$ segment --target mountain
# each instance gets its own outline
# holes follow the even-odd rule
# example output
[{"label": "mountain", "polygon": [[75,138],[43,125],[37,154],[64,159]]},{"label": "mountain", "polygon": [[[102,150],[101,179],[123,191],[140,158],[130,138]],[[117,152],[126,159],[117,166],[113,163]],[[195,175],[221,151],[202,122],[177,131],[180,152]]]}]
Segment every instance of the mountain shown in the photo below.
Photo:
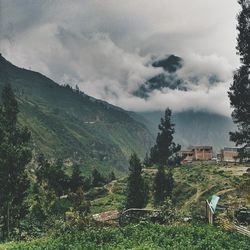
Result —
[{"label": "mountain", "polygon": [[184,91],[188,90],[187,89],[185,82],[177,76],[176,72],[182,67],[183,63],[183,59],[174,55],[171,55],[167,57],[159,60],[156,60],[152,62],[152,66],[156,68],[162,68],[164,72],[157,75],[152,78],[148,79],[145,83],[141,84],[139,88],[135,90],[133,94],[138,97],[145,99],[147,99],[154,90],[161,90],[164,88],[175,89],[179,89]]},{"label": "mountain", "polygon": [[152,143],[152,136],[147,127],[140,122],[135,113],[131,113],[102,101],[98,100],[68,86],[61,86],[50,79],[39,73],[17,67],[7,61],[4,57],[0,55],[0,90],[6,82],[10,82],[17,97],[20,110],[19,121],[22,125],[26,125],[32,133],[33,143],[35,151],[44,153],[49,158],[61,158],[70,163],[73,161],[79,162],[85,171],[89,171],[94,166],[99,168],[103,171],[107,171],[114,168],[118,172],[122,172],[126,171],[128,165],[127,160],[132,151],[138,152],[139,156],[144,157],[146,151],[148,151]]},{"label": "mountain", "polygon": [[[233,131],[235,128],[231,118],[225,116],[203,111],[198,111],[186,110],[188,111],[178,112],[173,114],[173,121],[175,124],[175,140],[182,145],[183,149],[191,145],[211,145],[217,153],[222,148],[226,146],[233,146],[233,143],[229,141],[229,131]],[[153,67],[162,68],[162,73],[161,73],[146,81],[134,92],[134,95],[143,99],[147,99],[154,90],[173,89],[177,89],[181,91],[188,91],[191,83],[191,85],[197,85],[201,81],[203,76],[193,73],[191,79],[190,77],[186,80],[182,79],[178,76],[178,72],[183,66],[185,62],[182,58],[174,55],[170,55],[160,59],[155,58],[151,64]],[[145,118],[140,120],[142,122],[150,129],[155,136],[157,135],[159,122],[164,113],[159,111],[153,112],[146,112],[139,114]],[[209,85],[213,85],[220,81],[219,77],[216,75],[207,76]],[[188,79],[189,85],[187,82]]]},{"label": "mountain", "polygon": [[[177,89],[181,91],[186,91],[190,90],[190,85],[198,85],[204,76],[204,75],[200,75],[196,74],[189,76],[186,80],[179,77],[177,72],[182,68],[184,64],[184,60],[180,57],[173,55],[169,55],[162,59],[157,59],[157,58],[150,63],[152,67],[159,68],[163,69],[161,73],[147,80],[140,85],[133,93],[133,95],[139,97],[143,99],[148,99],[151,93],[155,90],[172,89],[172,90]],[[219,76],[214,74],[205,76],[207,78],[209,85],[214,85],[220,81]]]},{"label": "mountain", "polygon": [[[190,110],[172,114],[172,120],[175,125],[175,142],[181,144],[183,149],[184,149],[192,145],[212,145],[215,152],[219,152],[223,148],[227,146],[233,146],[233,144],[229,139],[229,132],[235,130],[235,126],[231,118],[224,116],[207,112],[195,111]],[[160,122],[161,116],[162,118],[165,112],[156,111],[154,112],[144,112],[139,114],[145,118],[140,120],[144,122],[156,137],[158,130],[158,125]]]}]

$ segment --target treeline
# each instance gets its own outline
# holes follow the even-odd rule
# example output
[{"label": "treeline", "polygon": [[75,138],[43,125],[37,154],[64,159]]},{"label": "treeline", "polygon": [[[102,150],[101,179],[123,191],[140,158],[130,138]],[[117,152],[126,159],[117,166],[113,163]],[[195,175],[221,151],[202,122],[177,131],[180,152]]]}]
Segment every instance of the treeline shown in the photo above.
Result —
[{"label": "treeline", "polygon": [[[37,235],[41,232],[46,230],[54,225],[57,220],[65,221],[66,217],[70,215],[71,219],[84,220],[91,210],[90,202],[86,197],[86,193],[90,192],[89,196],[91,196],[91,189],[103,186],[116,178],[112,171],[108,176],[103,176],[98,170],[94,168],[90,176],[83,176],[79,165],[75,164],[71,167],[66,168],[62,160],[58,159],[53,161],[46,159],[44,155],[33,152],[30,132],[18,124],[18,104],[10,84],[6,84],[3,88],[2,93],[2,103],[0,107],[0,180],[1,184],[0,189],[0,236],[2,240],[9,239],[14,237],[21,238],[27,235]],[[155,206],[162,205],[167,198],[171,199],[174,180],[173,179],[172,169],[178,162],[178,157],[177,153],[181,148],[173,142],[174,126],[171,122],[171,112],[168,108],[159,126],[160,131],[157,137],[155,146],[151,148],[150,156],[145,159],[148,165],[154,165],[158,167],[153,188]],[[142,175],[142,163],[135,153],[133,153],[129,162],[130,165],[129,169],[130,173],[128,177],[126,195],[127,199],[124,208],[142,208],[147,204],[149,188]]]},{"label": "treeline", "polygon": [[102,175],[97,169],[93,169],[91,176],[83,176],[79,165],[73,164],[71,173],[68,172],[63,163],[63,161],[58,159],[53,161],[47,160],[43,154],[34,155],[32,148],[31,135],[27,128],[21,127],[18,123],[18,104],[13,92],[10,84],[6,84],[3,88],[1,97],[2,103],[0,107],[0,206],[0,239],[4,240],[15,237],[23,237],[24,233],[34,235],[53,225],[56,219],[65,217],[66,212],[69,211],[73,214],[84,217],[90,212],[90,202],[86,199],[84,194],[91,189],[97,187],[102,186],[116,178],[114,173],[112,172],[107,176]]}]

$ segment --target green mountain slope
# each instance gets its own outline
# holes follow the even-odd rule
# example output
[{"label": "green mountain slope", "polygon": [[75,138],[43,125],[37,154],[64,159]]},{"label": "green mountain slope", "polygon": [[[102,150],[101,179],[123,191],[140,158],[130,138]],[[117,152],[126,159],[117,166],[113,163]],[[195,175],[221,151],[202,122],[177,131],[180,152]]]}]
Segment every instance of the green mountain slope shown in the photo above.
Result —
[{"label": "green mountain slope", "polygon": [[126,170],[127,166],[127,160],[131,152],[135,150],[142,158],[152,143],[152,137],[146,126],[135,120],[128,112],[104,102],[97,100],[71,88],[61,86],[39,73],[19,68],[13,65],[0,55],[0,89],[5,82],[9,81],[12,85],[18,100],[20,109],[19,121],[23,124],[27,125],[31,131],[35,150],[40,151],[49,157],[57,157],[80,162],[85,168],[87,172],[92,166],[102,167],[102,170],[114,168],[122,172]]}]

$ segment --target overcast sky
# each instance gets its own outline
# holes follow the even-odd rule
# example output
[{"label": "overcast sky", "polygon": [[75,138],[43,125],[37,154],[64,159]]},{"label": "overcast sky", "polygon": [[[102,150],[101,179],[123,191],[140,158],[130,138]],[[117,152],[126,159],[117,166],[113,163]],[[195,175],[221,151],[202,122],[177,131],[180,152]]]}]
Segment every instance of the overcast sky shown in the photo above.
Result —
[{"label": "overcast sky", "polygon": [[[41,72],[61,84],[78,85],[85,93],[104,100],[129,110],[139,111],[152,110],[164,110],[167,106],[177,112],[186,109],[207,110],[221,114],[230,115],[230,109],[227,94],[228,87],[232,81],[232,72],[239,64],[235,49],[236,43],[236,14],[240,11],[236,0],[125,0],[4,0],[0,0],[0,50],[4,57],[19,66]],[[192,76],[199,76],[199,84],[191,87],[189,91],[164,89],[160,91],[154,91],[146,101],[130,94],[148,79],[160,73],[162,69],[150,67],[150,61],[154,58],[163,57],[171,54],[178,55],[184,59],[184,66],[178,73],[185,81]],[[207,82],[210,75],[217,75],[221,81],[211,87]]]}]

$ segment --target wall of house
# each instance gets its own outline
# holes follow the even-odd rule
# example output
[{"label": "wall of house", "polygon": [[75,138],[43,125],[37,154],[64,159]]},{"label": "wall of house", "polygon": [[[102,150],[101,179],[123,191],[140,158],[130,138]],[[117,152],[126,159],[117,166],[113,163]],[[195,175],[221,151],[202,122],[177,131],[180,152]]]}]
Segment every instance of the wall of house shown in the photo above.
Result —
[{"label": "wall of house", "polygon": [[236,151],[230,151],[222,150],[222,160],[224,161],[231,162],[235,162],[235,157],[239,156],[238,155],[238,152]]},{"label": "wall of house", "polygon": [[212,158],[212,150],[208,149],[201,149],[197,148],[196,150],[195,148],[195,155],[194,153],[195,159],[196,160],[211,160]]}]

